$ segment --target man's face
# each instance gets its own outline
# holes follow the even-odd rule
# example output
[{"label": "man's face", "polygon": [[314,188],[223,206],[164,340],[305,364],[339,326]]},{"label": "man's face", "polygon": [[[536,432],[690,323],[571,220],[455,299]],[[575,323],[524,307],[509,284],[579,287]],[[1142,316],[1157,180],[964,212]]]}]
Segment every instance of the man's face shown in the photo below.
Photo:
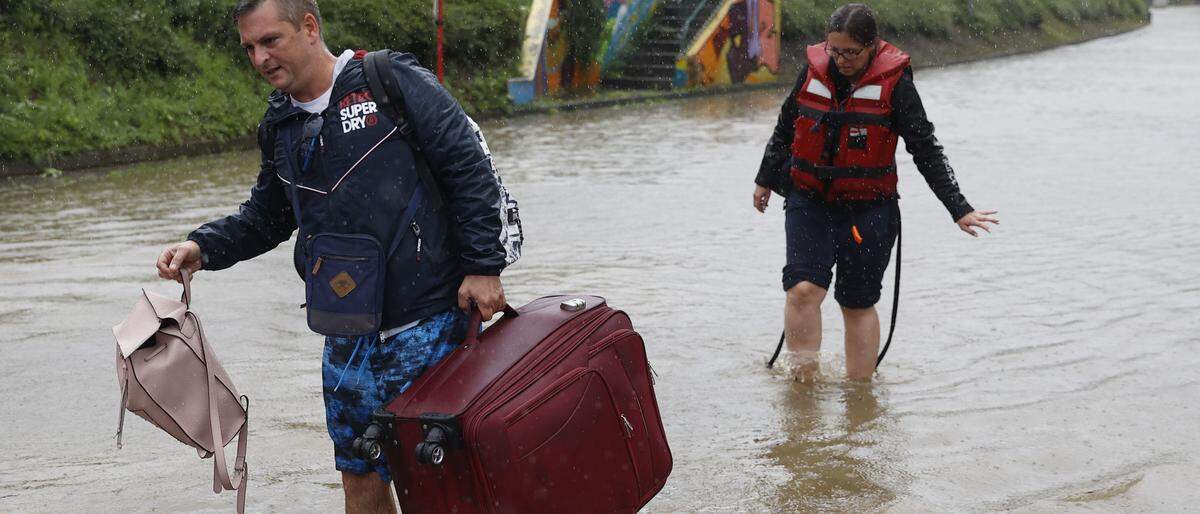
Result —
[{"label": "man's face", "polygon": [[319,42],[319,30],[311,15],[307,15],[299,28],[283,19],[275,2],[268,0],[257,9],[241,17],[238,22],[241,43],[254,68],[275,88],[291,94],[298,88],[297,77],[302,76],[312,59],[314,43]]}]

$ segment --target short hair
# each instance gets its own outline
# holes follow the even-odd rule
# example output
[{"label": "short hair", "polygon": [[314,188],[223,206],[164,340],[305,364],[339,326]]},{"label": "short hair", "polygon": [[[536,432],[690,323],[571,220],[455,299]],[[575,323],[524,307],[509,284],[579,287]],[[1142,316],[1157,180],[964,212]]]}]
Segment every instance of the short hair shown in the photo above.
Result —
[{"label": "short hair", "polygon": [[831,15],[828,25],[827,33],[842,32],[849,34],[853,39],[864,46],[868,46],[874,43],[878,36],[878,31],[874,13],[867,5],[859,3],[850,3],[839,8]]},{"label": "short hair", "polygon": [[[289,22],[298,29],[301,25],[305,14],[312,14],[317,21],[318,29],[323,32],[322,21],[316,0],[271,0],[278,6],[283,20]],[[260,8],[268,0],[239,0],[234,9],[232,15],[235,22],[239,20],[244,16]]]}]

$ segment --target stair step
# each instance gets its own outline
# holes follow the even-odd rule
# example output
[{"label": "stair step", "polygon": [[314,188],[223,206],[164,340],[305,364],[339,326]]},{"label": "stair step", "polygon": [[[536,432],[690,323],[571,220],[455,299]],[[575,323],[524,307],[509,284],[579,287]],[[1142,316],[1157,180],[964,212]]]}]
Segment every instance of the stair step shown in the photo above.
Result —
[{"label": "stair step", "polygon": [[660,57],[657,56],[653,57],[641,58],[635,56],[629,60],[626,69],[634,70],[652,66],[663,66],[674,67],[676,62],[676,58]]},{"label": "stair step", "polygon": [[678,58],[678,53],[659,52],[653,53],[635,54],[628,59],[629,67],[633,68],[652,65],[665,65],[674,66]]},{"label": "stair step", "polygon": [[614,78],[637,79],[664,80],[669,80],[676,75],[676,69],[672,66],[670,67],[664,67],[646,68],[642,67],[632,68],[627,68],[623,69],[619,77]]},{"label": "stair step", "polygon": [[638,66],[638,69],[643,72],[652,72],[653,75],[673,75],[676,68],[674,64],[650,64]]},{"label": "stair step", "polygon": [[674,49],[680,47],[680,42],[678,37],[667,38],[653,39],[645,42],[645,48],[654,48],[656,49],[666,47]]},{"label": "stair step", "polygon": [[647,78],[621,78],[619,79],[612,79],[604,81],[604,86],[619,89],[651,89],[660,90],[673,88],[673,83],[672,79]]},{"label": "stair step", "polygon": [[682,27],[672,27],[654,26],[648,32],[648,36],[653,40],[663,40],[677,38],[681,32]]}]

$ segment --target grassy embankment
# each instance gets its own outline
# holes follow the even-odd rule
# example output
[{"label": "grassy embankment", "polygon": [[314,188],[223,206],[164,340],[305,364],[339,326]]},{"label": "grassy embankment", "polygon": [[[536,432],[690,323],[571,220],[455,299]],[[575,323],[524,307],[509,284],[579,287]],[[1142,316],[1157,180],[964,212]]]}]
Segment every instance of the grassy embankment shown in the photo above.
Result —
[{"label": "grassy embankment", "polygon": [[[1037,50],[1122,32],[1144,25],[1150,18],[1145,0],[877,0],[869,3],[876,10],[882,36],[899,44],[914,56],[914,63],[919,66],[940,65],[994,56]],[[783,24],[786,53],[794,59],[802,58],[804,45],[824,38],[824,29],[828,13],[845,2],[825,0],[786,0]]]},{"label": "grassy embankment", "polygon": [[[247,139],[263,110],[268,87],[246,64],[225,6],[206,0],[12,0],[0,3],[0,97],[0,175],[5,174],[5,162],[32,163],[34,168],[86,166],[131,148],[173,149],[208,141],[214,149]],[[1134,28],[1146,22],[1145,0],[878,0],[870,3],[878,11],[882,32],[913,53],[917,63],[940,64],[1046,47]],[[472,113],[498,115],[512,112],[505,97],[505,82],[516,70],[527,2],[515,0],[473,0],[447,3],[447,81],[450,88]],[[424,63],[432,64],[433,43],[428,0],[340,0],[323,3],[326,37],[332,49],[387,47],[415,52]],[[783,0],[786,55],[800,56],[804,43],[822,39],[826,16],[843,1]],[[129,153],[124,160],[165,156],[165,152]],[[600,94],[600,98],[628,96]]]},{"label": "grassy embankment", "polygon": [[[0,3],[0,117],[0,161],[33,163],[37,167],[72,164],[63,157],[142,146],[168,146],[246,140],[263,112],[269,87],[247,64],[228,13],[233,0],[218,2],[207,0],[11,0]],[[514,73],[527,6],[512,0],[472,0],[468,2],[446,2],[447,81],[456,96],[476,112],[506,109],[505,80]],[[385,47],[414,52],[426,66],[433,66],[434,34],[429,0],[339,0],[322,2],[326,39],[331,49]]]}]

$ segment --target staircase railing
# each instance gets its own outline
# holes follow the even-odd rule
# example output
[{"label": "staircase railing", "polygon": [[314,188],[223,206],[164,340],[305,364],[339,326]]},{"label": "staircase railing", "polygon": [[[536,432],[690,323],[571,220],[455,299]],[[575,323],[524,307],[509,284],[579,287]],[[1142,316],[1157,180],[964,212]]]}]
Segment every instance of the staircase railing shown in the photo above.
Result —
[{"label": "staircase railing", "polygon": [[608,70],[618,58],[634,40],[634,35],[642,24],[650,17],[660,3],[660,0],[633,0],[628,5],[624,17],[617,18],[608,47],[601,61],[602,73]]},{"label": "staircase railing", "polygon": [[679,41],[679,45],[680,52],[685,51],[687,46],[690,42],[693,32],[693,23],[700,13],[704,11],[714,0],[701,0],[696,6],[686,20],[680,32]]}]

